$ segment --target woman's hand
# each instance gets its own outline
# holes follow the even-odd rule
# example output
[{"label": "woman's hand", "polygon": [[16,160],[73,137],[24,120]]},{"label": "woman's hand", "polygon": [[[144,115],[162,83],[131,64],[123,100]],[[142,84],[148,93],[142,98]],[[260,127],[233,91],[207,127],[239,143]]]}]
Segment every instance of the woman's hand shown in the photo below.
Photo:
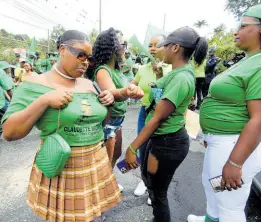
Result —
[{"label": "woman's hand", "polygon": [[133,169],[135,169],[139,167],[139,164],[137,162],[137,156],[131,152],[129,148],[128,148],[126,152],[126,156],[125,159],[126,163],[126,167],[128,170]]},{"label": "woman's hand", "polygon": [[99,101],[105,106],[109,106],[113,104],[115,100],[114,101],[114,97],[113,95],[110,91],[106,90],[103,91],[103,92],[98,95]]},{"label": "woman's hand", "polygon": [[232,189],[232,188],[235,189],[241,188],[241,181],[242,173],[242,169],[240,169],[232,165],[228,162],[224,165],[222,173],[222,177],[221,184],[222,190],[226,189],[229,191],[233,190]]},{"label": "woman's hand", "polygon": [[139,87],[133,84],[129,84],[127,88],[127,94],[129,98],[136,99],[141,99],[144,95],[144,94],[143,90]]},{"label": "woman's hand", "polygon": [[73,97],[72,93],[68,90],[64,89],[57,89],[59,90],[54,90],[47,93],[43,95],[43,97],[46,101],[48,106],[53,107],[51,108],[59,109],[63,108],[68,105],[68,103],[72,102]]}]

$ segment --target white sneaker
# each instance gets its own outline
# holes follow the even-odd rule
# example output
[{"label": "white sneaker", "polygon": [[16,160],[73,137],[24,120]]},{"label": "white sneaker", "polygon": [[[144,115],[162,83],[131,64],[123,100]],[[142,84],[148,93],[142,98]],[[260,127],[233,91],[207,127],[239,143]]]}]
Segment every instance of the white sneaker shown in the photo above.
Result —
[{"label": "white sneaker", "polygon": [[205,216],[196,216],[191,214],[191,215],[188,216],[187,219],[188,222],[204,222],[205,220]]},{"label": "white sneaker", "polygon": [[136,196],[140,196],[144,195],[147,189],[147,188],[142,180],[137,186],[137,187],[134,192],[135,197]]},{"label": "white sneaker", "polygon": [[152,202],[150,198],[150,196],[147,201],[147,204],[150,206],[152,206]]},{"label": "white sneaker", "polygon": [[119,187],[120,192],[123,192],[123,188],[124,189],[122,185],[120,184],[118,184],[118,189]]}]

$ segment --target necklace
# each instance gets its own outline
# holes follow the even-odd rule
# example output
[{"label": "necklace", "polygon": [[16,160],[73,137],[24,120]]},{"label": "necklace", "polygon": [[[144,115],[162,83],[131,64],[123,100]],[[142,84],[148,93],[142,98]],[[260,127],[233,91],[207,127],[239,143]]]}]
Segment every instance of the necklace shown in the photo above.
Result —
[{"label": "necklace", "polygon": [[73,80],[77,79],[70,76],[68,76],[59,71],[56,66],[54,68],[57,73],[61,76],[67,79]]}]

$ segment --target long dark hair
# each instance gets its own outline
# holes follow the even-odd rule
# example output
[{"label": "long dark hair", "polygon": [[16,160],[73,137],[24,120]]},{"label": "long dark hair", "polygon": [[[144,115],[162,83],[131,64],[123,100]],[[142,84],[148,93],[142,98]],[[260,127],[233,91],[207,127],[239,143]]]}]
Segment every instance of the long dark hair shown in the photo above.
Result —
[{"label": "long dark hair", "polygon": [[197,65],[201,65],[205,59],[207,54],[208,46],[207,40],[203,37],[199,37],[196,43],[196,47],[194,48],[188,48],[182,47],[184,48],[184,52],[183,56],[185,60],[186,59],[189,60],[192,56],[193,54],[194,61],[195,61]]},{"label": "long dark hair", "polygon": [[86,72],[86,77],[89,79],[93,79],[95,70],[100,66],[108,63],[108,62],[115,53],[117,56],[117,60],[115,66],[115,68],[119,70],[120,68],[119,64],[121,63],[121,57],[119,53],[120,51],[120,44],[117,36],[117,32],[121,34],[121,32],[112,28],[109,29],[100,33],[97,38],[95,42],[93,47],[92,58],[90,62],[89,66]]}]

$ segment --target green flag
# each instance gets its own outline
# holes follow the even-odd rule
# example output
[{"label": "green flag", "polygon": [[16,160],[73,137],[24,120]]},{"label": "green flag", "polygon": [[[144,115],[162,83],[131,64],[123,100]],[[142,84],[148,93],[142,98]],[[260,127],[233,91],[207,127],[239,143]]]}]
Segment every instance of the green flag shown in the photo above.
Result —
[{"label": "green flag", "polygon": [[129,43],[130,43],[138,48],[139,48],[140,51],[145,53],[146,56],[153,62],[155,62],[155,58],[148,52],[147,48],[146,48],[141,44],[137,38],[137,37],[138,36],[134,35],[129,39]]},{"label": "green flag", "polygon": [[35,53],[36,51],[36,42],[35,37],[33,37],[30,47],[29,52],[31,52]]},{"label": "green flag", "polygon": [[147,48],[152,38],[152,37],[160,35],[163,35],[167,37],[169,33],[163,30],[151,25],[150,23],[148,26],[148,27],[145,37],[144,44],[142,45],[146,48]]}]

